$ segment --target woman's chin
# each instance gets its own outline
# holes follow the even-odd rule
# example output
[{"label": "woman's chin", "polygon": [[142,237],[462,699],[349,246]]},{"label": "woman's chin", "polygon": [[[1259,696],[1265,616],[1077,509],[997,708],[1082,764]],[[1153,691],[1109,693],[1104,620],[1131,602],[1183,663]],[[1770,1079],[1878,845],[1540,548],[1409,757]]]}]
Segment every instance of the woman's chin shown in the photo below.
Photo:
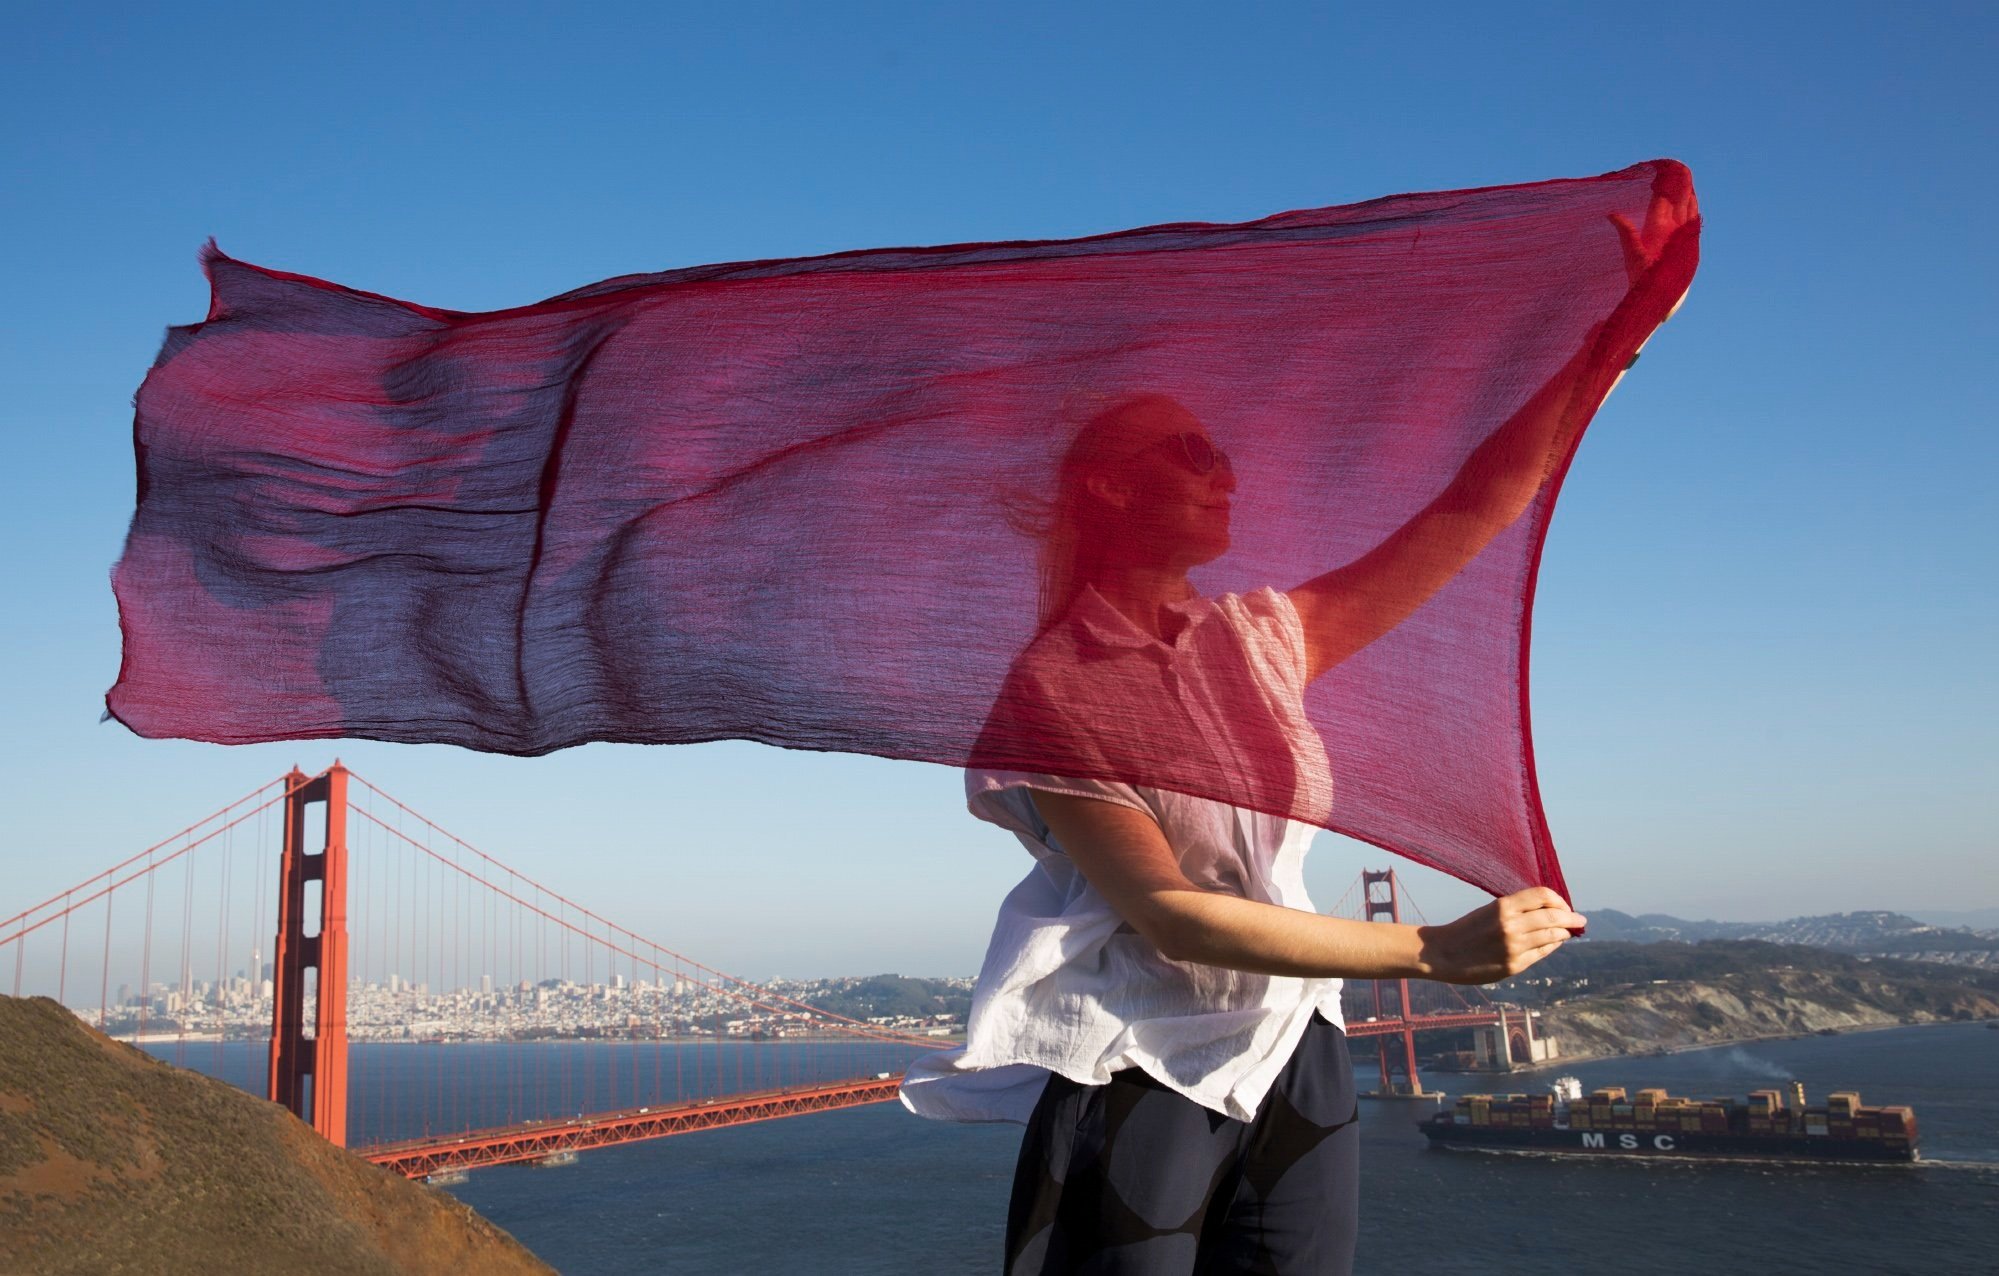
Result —
[{"label": "woman's chin", "polygon": [[1196,551],[1199,556],[1195,558],[1193,565],[1200,565],[1215,561],[1226,554],[1231,546],[1230,538],[1225,534],[1218,537],[1210,537],[1199,543]]}]

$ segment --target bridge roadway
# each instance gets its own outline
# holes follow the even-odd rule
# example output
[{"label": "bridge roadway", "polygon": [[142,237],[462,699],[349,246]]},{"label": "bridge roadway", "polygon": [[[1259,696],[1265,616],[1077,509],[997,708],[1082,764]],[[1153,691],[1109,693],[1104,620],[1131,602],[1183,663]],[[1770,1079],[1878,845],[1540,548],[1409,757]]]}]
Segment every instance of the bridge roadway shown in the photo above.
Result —
[{"label": "bridge roadway", "polygon": [[[1454,1013],[1420,1014],[1408,1020],[1405,1026],[1412,1031],[1421,1031],[1482,1026],[1497,1023],[1500,1017],[1496,1011],[1468,1011]],[[1400,1016],[1349,1022],[1344,1029],[1346,1035],[1351,1038],[1402,1034],[1406,1023]]]},{"label": "bridge roadway", "polygon": [[856,1078],[817,1085],[738,1094],[666,1107],[640,1108],[567,1120],[555,1119],[468,1132],[457,1136],[436,1136],[357,1149],[359,1156],[410,1178],[503,1164],[542,1160],[559,1154],[672,1135],[884,1101],[898,1096],[900,1074],[885,1077]]},{"label": "bridge roadway", "polygon": [[[538,1161],[562,1154],[648,1139],[896,1099],[902,1078],[897,1074],[740,1094],[665,1107],[640,1108],[565,1120],[546,1120],[359,1148],[357,1152],[371,1162],[411,1178],[512,1163]],[[1489,1012],[1416,1016],[1408,1025],[1412,1030],[1461,1027],[1494,1022],[1497,1016]],[[1400,1017],[1361,1021],[1347,1026],[1349,1037],[1401,1034],[1406,1024]]]}]

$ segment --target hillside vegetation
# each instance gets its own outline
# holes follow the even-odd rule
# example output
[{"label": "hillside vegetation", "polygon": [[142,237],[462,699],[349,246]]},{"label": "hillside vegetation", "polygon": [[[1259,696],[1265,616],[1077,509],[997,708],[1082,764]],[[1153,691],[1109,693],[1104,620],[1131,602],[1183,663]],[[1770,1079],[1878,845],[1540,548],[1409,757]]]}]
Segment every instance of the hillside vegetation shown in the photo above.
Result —
[{"label": "hillside vegetation", "polygon": [[836,1014],[859,1019],[889,1016],[916,1017],[953,1014],[962,1020],[968,1015],[971,1001],[970,980],[907,977],[896,973],[822,980],[801,998],[809,1004]]},{"label": "hillside vegetation", "polygon": [[393,1175],[329,1144],[284,1110],[226,1084],[174,1067],[96,1032],[49,998],[0,998],[0,1273],[200,1272],[423,1273],[546,1273],[551,1270],[504,1233],[447,1194]]}]

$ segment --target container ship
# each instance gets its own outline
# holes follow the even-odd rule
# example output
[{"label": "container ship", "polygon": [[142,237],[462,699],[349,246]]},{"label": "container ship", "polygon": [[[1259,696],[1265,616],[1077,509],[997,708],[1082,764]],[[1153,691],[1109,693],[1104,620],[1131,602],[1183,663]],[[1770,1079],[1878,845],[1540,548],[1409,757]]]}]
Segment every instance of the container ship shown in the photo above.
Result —
[{"label": "container ship", "polygon": [[1913,1162],[1918,1159],[1916,1117],[1908,1106],[1867,1107],[1853,1091],[1831,1092],[1823,1106],[1807,1106],[1802,1083],[1792,1083],[1790,1103],[1779,1089],[1756,1090],[1745,1099],[1672,1097],[1664,1089],[1648,1088],[1628,1097],[1624,1087],[1598,1088],[1585,1097],[1576,1077],[1560,1077],[1545,1094],[1464,1095],[1452,1107],[1419,1124],[1433,1148],[1521,1150],[1597,1155]]}]

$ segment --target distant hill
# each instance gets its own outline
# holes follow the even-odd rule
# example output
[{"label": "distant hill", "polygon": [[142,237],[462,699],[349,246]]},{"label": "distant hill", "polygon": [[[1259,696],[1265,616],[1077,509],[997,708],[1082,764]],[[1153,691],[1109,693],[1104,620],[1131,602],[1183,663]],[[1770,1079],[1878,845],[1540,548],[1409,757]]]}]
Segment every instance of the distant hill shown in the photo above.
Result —
[{"label": "distant hill", "polygon": [[1691,921],[1663,914],[1630,915],[1608,907],[1581,909],[1590,920],[1587,939],[1641,943],[1672,941],[1692,943],[1714,940],[1749,940],[1810,946],[1842,952],[1926,957],[1978,965],[1999,964],[1999,931],[1934,925],[1896,912],[1876,910],[1801,917],[1769,922]]},{"label": "distant hill", "polygon": [[393,1175],[325,1142],[283,1109],[222,1083],[169,1065],[92,1030],[51,999],[0,997],[0,1270],[12,1276],[46,1273],[158,1272],[465,1273],[547,1273],[552,1271],[507,1235],[449,1195]]},{"label": "distant hill", "polygon": [[1710,940],[1695,944],[1668,942],[1641,945],[1614,941],[1567,945],[1521,976],[1495,987],[1500,994],[1545,1009],[1544,1029],[1557,1037],[1565,1059],[1677,1049],[1755,1038],[1901,1024],[1988,1019],[1999,1015],[1999,972],[1885,958],[1867,959],[1801,945],[1777,945],[1759,941]]},{"label": "distant hill", "polygon": [[1757,940],[1707,940],[1693,944],[1677,941],[1642,943],[1608,940],[1566,944],[1521,974],[1486,987],[1497,995],[1529,1000],[1669,981],[1713,982],[1725,976],[1796,970],[1813,972],[1837,980],[1889,980],[1910,985],[1929,984],[1940,994],[1949,989],[1973,989],[1999,998],[1999,971],[1950,967],[1898,958],[1843,953],[1808,945],[1780,944]]},{"label": "distant hill", "polygon": [[1910,914],[1920,921],[1937,926],[1967,928],[1977,930],[1999,931],[1999,907],[1969,910],[1950,910],[1922,909]]},{"label": "distant hill", "polygon": [[969,980],[920,978],[891,974],[858,977],[839,977],[809,982],[801,991],[800,1000],[820,1009],[856,1019],[953,1015],[962,1020],[969,1015],[971,993]]}]

